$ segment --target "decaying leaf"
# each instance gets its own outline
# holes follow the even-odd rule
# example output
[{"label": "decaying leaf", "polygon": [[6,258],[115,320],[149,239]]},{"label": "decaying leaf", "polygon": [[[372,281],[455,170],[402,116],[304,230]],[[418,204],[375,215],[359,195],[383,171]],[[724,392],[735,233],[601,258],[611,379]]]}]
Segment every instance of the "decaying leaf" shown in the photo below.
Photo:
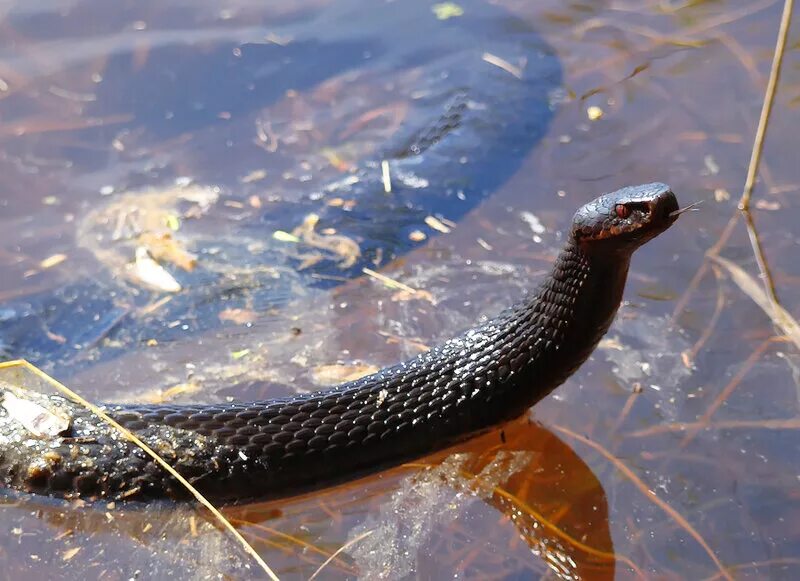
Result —
[{"label": "decaying leaf", "polygon": [[158,234],[150,232],[145,232],[139,238],[140,244],[145,247],[149,254],[157,261],[170,263],[186,271],[191,271],[197,266],[197,257],[193,254],[185,249],[181,243],[173,238],[169,233]]},{"label": "decaying leaf", "polygon": [[71,560],[72,558],[76,556],[78,552],[83,548],[79,546],[77,547],[73,547],[65,551],[62,555],[62,560],[66,562]]},{"label": "decaying leaf", "polygon": [[150,256],[148,250],[144,247],[138,247],[136,250],[136,258],[131,270],[132,275],[134,279],[156,290],[167,292],[179,292],[183,289],[176,279]]}]

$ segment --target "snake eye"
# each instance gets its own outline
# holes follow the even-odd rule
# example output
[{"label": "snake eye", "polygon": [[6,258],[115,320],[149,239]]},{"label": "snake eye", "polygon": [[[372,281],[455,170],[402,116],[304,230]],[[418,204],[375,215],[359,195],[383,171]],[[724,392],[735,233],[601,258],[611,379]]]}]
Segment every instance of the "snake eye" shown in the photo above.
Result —
[{"label": "snake eye", "polygon": [[629,207],[623,204],[617,204],[615,207],[615,212],[618,218],[623,219],[627,219],[630,215],[631,211]]}]

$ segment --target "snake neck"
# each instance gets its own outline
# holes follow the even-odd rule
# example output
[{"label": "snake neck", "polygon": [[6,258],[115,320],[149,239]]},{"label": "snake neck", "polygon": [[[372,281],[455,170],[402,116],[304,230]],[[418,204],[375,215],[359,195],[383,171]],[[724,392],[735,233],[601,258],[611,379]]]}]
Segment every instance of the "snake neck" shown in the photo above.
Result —
[{"label": "snake neck", "polygon": [[[561,251],[551,273],[531,296],[511,310],[510,319],[505,322],[507,331],[500,340],[521,343],[527,353],[526,359],[517,363],[517,374],[523,377],[518,382],[537,386],[536,401],[559,385],[586,360],[610,326],[621,302],[630,262],[630,255],[597,256],[585,251],[574,240],[570,240]],[[510,362],[513,368],[515,359]]]}]

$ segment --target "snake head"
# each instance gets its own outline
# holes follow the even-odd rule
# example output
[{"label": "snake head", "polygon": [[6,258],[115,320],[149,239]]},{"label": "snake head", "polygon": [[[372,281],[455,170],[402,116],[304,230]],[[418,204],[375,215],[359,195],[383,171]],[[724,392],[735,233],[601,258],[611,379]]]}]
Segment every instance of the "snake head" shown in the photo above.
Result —
[{"label": "snake head", "polygon": [[625,252],[631,252],[664,231],[672,225],[681,213],[676,197],[669,187],[661,182],[643,185],[626,187],[612,193],[604,194],[580,208],[574,216],[571,233],[574,240],[585,250],[600,249],[606,252],[615,250]]}]

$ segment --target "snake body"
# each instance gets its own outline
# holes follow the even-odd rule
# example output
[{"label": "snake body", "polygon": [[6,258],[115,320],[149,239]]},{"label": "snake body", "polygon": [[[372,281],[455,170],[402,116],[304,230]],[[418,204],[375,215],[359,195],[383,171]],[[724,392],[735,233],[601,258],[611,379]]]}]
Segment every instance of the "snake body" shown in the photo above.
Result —
[{"label": "snake body", "polygon": [[[675,196],[664,183],[625,188],[602,196],[578,210],[567,239],[550,272],[539,288],[506,312],[412,359],[363,378],[330,389],[294,397],[254,402],[199,405],[106,405],[106,412],[163,456],[206,497],[220,501],[240,501],[291,495],[365,474],[444,447],[517,416],[557,387],[586,360],[613,320],[621,300],[632,252],[669,227],[680,213]],[[185,489],[139,449],[81,407],[61,397],[25,393],[35,403],[70,419],[69,427],[57,436],[35,437],[4,408],[0,408],[0,483],[15,489],[71,497],[138,498],[185,498]]]}]

